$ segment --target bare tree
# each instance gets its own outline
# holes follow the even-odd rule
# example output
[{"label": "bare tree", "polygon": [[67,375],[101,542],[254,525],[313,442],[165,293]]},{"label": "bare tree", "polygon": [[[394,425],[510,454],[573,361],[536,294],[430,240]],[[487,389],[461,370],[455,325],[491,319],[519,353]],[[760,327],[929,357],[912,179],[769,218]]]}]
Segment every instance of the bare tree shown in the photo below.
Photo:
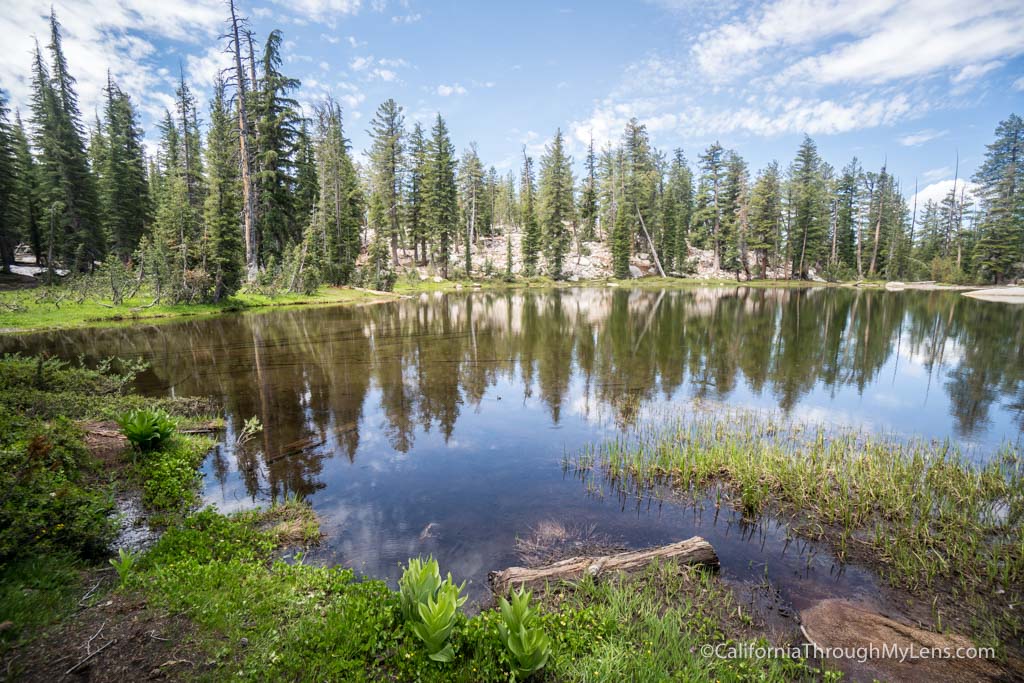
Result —
[{"label": "bare tree", "polygon": [[251,173],[252,151],[249,138],[249,123],[247,111],[246,83],[247,77],[242,65],[240,20],[237,15],[234,0],[229,0],[231,19],[231,46],[234,58],[236,76],[240,164],[243,200],[242,217],[246,260],[247,280],[252,283],[255,279],[258,270],[256,247],[255,218],[255,198]]}]

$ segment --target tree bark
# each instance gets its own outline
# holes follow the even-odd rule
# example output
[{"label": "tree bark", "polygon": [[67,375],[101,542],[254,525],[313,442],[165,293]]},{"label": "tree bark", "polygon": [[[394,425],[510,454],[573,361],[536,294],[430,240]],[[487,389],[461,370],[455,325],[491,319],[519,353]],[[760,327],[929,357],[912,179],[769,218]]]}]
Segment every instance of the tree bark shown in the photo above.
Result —
[{"label": "tree bark", "polygon": [[649,246],[660,276],[665,278],[665,273],[662,267],[657,251],[648,231],[647,230],[641,213],[637,205],[637,214],[643,231]]},{"label": "tree bark", "polygon": [[642,550],[597,557],[576,557],[567,559],[539,568],[511,567],[501,571],[489,573],[488,580],[495,594],[505,596],[513,586],[540,584],[551,581],[580,579],[585,573],[596,576],[606,572],[631,571],[639,569],[656,560],[671,560],[688,565],[701,565],[717,569],[719,562],[715,549],[702,537],[696,536],[673,544]]},{"label": "tree bark", "polygon": [[255,206],[251,173],[251,152],[248,139],[249,127],[246,105],[246,75],[242,65],[239,25],[234,0],[229,0],[232,28],[237,89],[237,99],[239,134],[240,166],[242,184],[243,204],[242,215],[247,275],[247,281],[252,282],[256,279],[257,269],[256,239],[254,222]]}]

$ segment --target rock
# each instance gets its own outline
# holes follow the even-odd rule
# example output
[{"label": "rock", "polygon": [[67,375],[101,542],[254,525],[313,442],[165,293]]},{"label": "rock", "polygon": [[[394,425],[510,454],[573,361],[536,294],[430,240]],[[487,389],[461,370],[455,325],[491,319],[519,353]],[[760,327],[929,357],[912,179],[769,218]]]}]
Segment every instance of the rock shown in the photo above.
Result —
[{"label": "rock", "polygon": [[440,276],[435,275],[432,279],[432,281],[436,283],[440,283],[444,281]]},{"label": "rock", "polygon": [[[928,683],[939,681],[977,681],[996,680],[1000,674],[999,668],[985,659],[924,658],[921,654],[924,649],[937,654],[947,648],[954,653],[960,648],[974,648],[971,639],[955,634],[940,634],[906,625],[839,599],[827,599],[800,613],[803,633],[820,650],[841,650],[848,652],[878,653],[861,662],[859,656],[829,660],[855,680],[893,680]],[[913,653],[901,661],[903,652]],[[886,658],[883,648],[891,652]]]},{"label": "rock", "polygon": [[904,282],[896,281],[891,281],[886,283],[885,289],[891,291],[896,291],[903,290],[906,286]]},{"label": "rock", "polygon": [[457,290],[461,290],[463,289],[463,285],[460,283],[456,283],[455,285],[455,289]]},{"label": "rock", "polygon": [[580,279],[578,275],[574,274],[570,276],[569,275],[568,281],[573,282],[578,282]]},{"label": "rock", "polygon": [[1017,304],[1024,304],[1024,288],[1013,286],[1008,287],[1000,287],[964,292],[963,296],[966,296],[984,301]]},{"label": "rock", "polygon": [[637,267],[631,264],[629,267],[630,276],[633,278],[638,278],[642,277],[642,271]]}]

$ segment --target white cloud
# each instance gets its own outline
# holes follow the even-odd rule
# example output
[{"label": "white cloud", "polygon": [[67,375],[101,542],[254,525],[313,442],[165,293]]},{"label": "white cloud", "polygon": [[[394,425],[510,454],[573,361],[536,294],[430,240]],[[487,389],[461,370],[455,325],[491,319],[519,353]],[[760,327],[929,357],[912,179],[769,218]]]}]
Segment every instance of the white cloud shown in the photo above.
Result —
[{"label": "white cloud", "polygon": [[374,69],[371,73],[371,77],[386,82],[392,82],[397,79],[397,75],[394,71],[387,69]]},{"label": "white cloud", "polygon": [[361,0],[274,0],[275,4],[281,5],[291,12],[300,14],[304,18],[314,21],[325,22],[331,27],[339,16],[356,14],[361,8]]},{"label": "white cloud", "polygon": [[366,99],[365,94],[361,91],[357,85],[347,82],[338,82],[337,87],[341,92],[335,98],[347,109],[352,111],[358,108]]},{"label": "white cloud", "polygon": [[453,95],[463,95],[467,93],[467,89],[458,83],[451,84],[453,85],[442,84],[437,86],[436,91],[437,94],[443,97],[447,97]]},{"label": "white cloud", "polygon": [[[781,82],[796,80],[821,84],[860,83],[878,84],[906,78],[928,76],[942,70],[985,64],[1024,53],[1024,5],[1015,0],[966,3],[956,0],[865,0],[856,3],[833,0],[775,0],[762,8],[748,12],[743,18],[703,33],[693,49],[694,59],[706,76],[725,82],[771,63],[777,73],[778,61],[797,60],[782,72]],[[814,49],[823,39],[829,39],[829,45],[816,53]]]},{"label": "white cloud", "polygon": [[412,14],[391,16],[391,22],[397,24],[408,24],[415,23],[421,20],[422,16],[420,13],[414,13]]},{"label": "white cloud", "polygon": [[745,133],[768,137],[791,133],[806,133],[811,135],[843,133],[861,129],[894,124],[911,111],[910,101],[904,96],[899,94],[889,97],[856,97],[845,103],[831,99],[791,98],[767,98],[748,106],[711,110],[687,104],[677,111],[663,111],[661,101],[641,99],[629,102],[605,101],[595,109],[588,119],[573,122],[569,127],[572,137],[585,145],[593,135],[595,145],[600,146],[618,139],[629,119],[635,117],[653,133],[670,132],[675,140],[682,136],[705,137],[737,133]]},{"label": "white cloud", "polygon": [[925,143],[942,137],[948,134],[949,130],[943,130],[925,129],[899,137],[897,140],[903,146],[911,147],[920,145]]},{"label": "white cloud", "polygon": [[935,180],[953,175],[953,168],[947,166],[926,170],[922,175],[923,180],[929,183]]},{"label": "white cloud", "polygon": [[1003,66],[1003,62],[998,60],[980,64],[971,64],[962,68],[960,71],[951,78],[951,82],[955,84],[962,84],[979,79],[986,74]]},{"label": "white cloud", "polygon": [[361,71],[373,65],[374,63],[374,58],[372,57],[356,56],[350,63],[350,68],[354,71]]},{"label": "white cloud", "polygon": [[[167,80],[152,62],[157,53],[154,41],[165,40],[192,45],[214,41],[223,27],[225,8],[219,0],[181,0],[177,2],[153,2],[146,0],[57,0],[53,6],[63,27],[63,46],[72,74],[77,79],[81,110],[87,119],[101,106],[108,68],[115,80],[132,96],[143,111],[152,116],[160,114],[169,101]],[[50,3],[44,0],[6,3],[0,15],[0,34],[5,36],[4,50],[0,50],[0,83],[11,93],[13,105],[26,109],[29,101],[31,56],[34,49],[33,36],[38,36],[44,49],[47,41]]]},{"label": "white cloud", "polygon": [[[950,178],[932,183],[921,189],[916,195],[912,195],[908,200],[908,205],[913,206],[916,198],[919,214],[928,201],[939,203],[947,196],[954,187],[954,181],[951,177]],[[956,181],[955,187],[958,197],[963,192],[968,200],[975,198],[978,186],[972,182],[961,178]]]},{"label": "white cloud", "polygon": [[1012,85],[1012,88],[1017,91],[1024,91],[1024,76],[1015,80]]},{"label": "white cloud", "polygon": [[923,77],[948,69],[960,70],[971,65],[1003,57],[1012,57],[1024,51],[1024,4],[1002,2],[964,3],[947,0],[915,0],[901,5],[859,40],[842,44],[830,52],[805,58],[791,68],[791,76],[826,84],[851,83],[883,83],[900,79]]},{"label": "white cloud", "polygon": [[384,58],[378,59],[372,56],[359,56],[350,61],[350,67],[353,71],[362,73],[365,80],[379,80],[385,82],[398,82],[399,78],[396,69],[409,67],[409,63],[401,58]]}]

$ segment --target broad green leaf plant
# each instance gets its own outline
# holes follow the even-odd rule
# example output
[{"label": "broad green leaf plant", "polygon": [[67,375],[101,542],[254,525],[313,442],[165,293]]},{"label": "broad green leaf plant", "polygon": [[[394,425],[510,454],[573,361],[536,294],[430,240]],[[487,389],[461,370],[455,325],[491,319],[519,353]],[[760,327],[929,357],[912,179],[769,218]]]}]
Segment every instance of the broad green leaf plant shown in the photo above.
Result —
[{"label": "broad green leaf plant", "polygon": [[460,595],[466,583],[455,585],[450,572],[442,582],[437,561],[429,556],[426,561],[421,558],[411,558],[399,582],[402,611],[414,635],[424,643],[430,659],[443,663],[453,661],[455,654],[449,641],[451,633],[458,621],[459,609],[467,600]]},{"label": "broad green leaf plant", "polygon": [[159,410],[137,409],[121,415],[117,417],[117,422],[126,438],[140,451],[156,450],[172,437],[176,430],[177,424],[166,412]]},{"label": "broad green leaf plant", "polygon": [[511,603],[503,597],[499,600],[502,622],[497,625],[501,639],[511,653],[514,666],[514,673],[521,678],[526,678],[545,666],[551,654],[550,640],[539,625],[537,612],[529,606],[531,593],[521,588],[511,594]]}]

